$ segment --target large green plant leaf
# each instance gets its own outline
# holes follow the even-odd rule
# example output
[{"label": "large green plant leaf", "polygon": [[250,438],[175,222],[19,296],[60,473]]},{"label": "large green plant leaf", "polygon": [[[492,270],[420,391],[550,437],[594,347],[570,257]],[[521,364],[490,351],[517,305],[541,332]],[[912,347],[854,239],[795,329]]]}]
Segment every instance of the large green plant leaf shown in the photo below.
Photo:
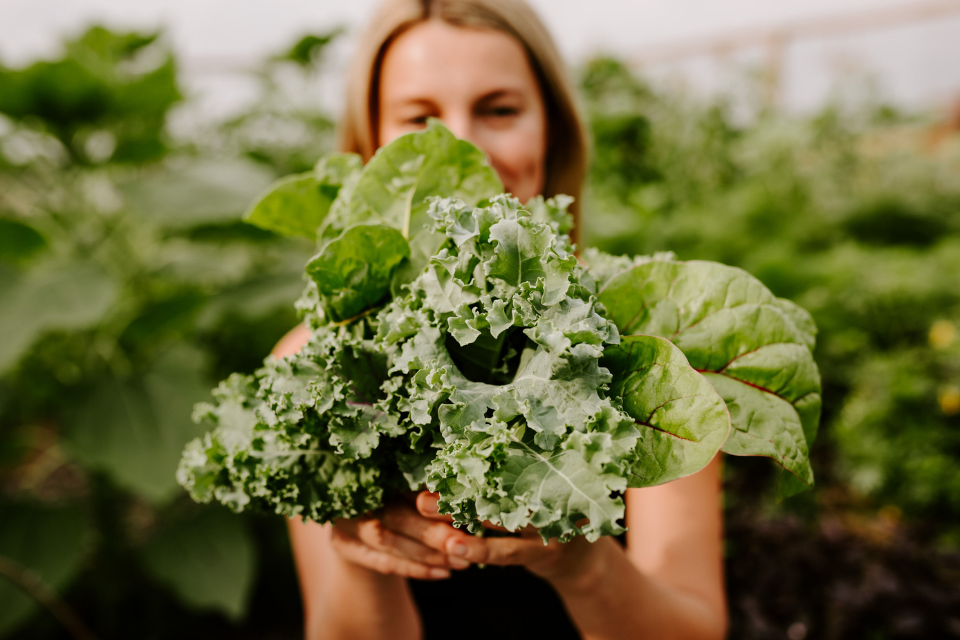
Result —
[{"label": "large green plant leaf", "polygon": [[821,403],[819,374],[811,353],[815,338],[815,327],[809,314],[791,302],[776,298],[759,280],[739,269],[708,262],[653,261],[635,267],[612,278],[598,296],[622,334],[640,333],[665,337],[678,346],[695,369],[703,373],[727,402],[733,428],[723,450],[729,454],[770,456],[801,482],[786,478],[781,485],[781,496],[791,495],[814,482],[809,460],[809,446],[816,434]]},{"label": "large green plant leaf", "polygon": [[405,237],[416,236],[427,221],[428,196],[457,197],[470,206],[504,191],[501,182],[481,151],[469,142],[457,138],[438,120],[431,120],[424,131],[405,135],[379,149],[367,165],[342,208],[337,210],[332,224],[341,229],[359,223],[380,223],[400,229]]},{"label": "large green plant leaf", "polygon": [[29,259],[48,246],[46,238],[31,226],[16,220],[0,218],[0,261],[15,263]]},{"label": "large green plant leaf", "polygon": [[186,605],[198,609],[215,609],[235,620],[243,618],[255,575],[255,548],[253,540],[242,520],[221,509],[208,509],[196,519],[177,523],[162,531],[146,545],[143,551],[143,558],[146,569],[157,580],[169,586]]},{"label": "large green plant leaf", "polygon": [[[58,593],[67,588],[79,572],[89,538],[82,514],[77,509],[41,507],[34,505],[18,505],[0,507],[0,556],[8,558],[35,574],[46,585]],[[38,610],[40,606],[19,588],[4,578],[0,577],[0,637],[6,636]]]},{"label": "large green plant leaf", "polygon": [[203,225],[232,223],[238,220],[254,198],[269,185],[274,176],[269,170],[254,162],[237,160],[225,161],[199,160],[155,174],[148,174],[124,185],[123,190],[132,208],[162,227],[172,229],[187,229]]},{"label": "large green plant leaf", "polygon": [[313,171],[283,178],[269,187],[266,193],[256,200],[244,216],[246,222],[287,236],[298,235],[314,240],[319,227],[344,184],[354,179],[362,167],[361,158],[355,154],[334,154],[323,159]]},{"label": "large green plant leaf", "polygon": [[380,301],[389,290],[393,271],[410,253],[410,246],[398,230],[384,225],[358,225],[349,229],[326,245],[322,251],[307,264],[306,271],[317,285],[326,312],[332,321],[341,321],[355,316]]},{"label": "large green plant leaf", "polygon": [[167,501],[178,490],[175,474],[184,445],[198,433],[191,420],[193,404],[208,397],[208,385],[201,374],[203,363],[202,355],[191,348],[178,346],[163,354],[141,380],[127,382],[112,380],[98,385],[67,423],[66,442],[69,449],[89,465],[107,472],[120,484],[155,502]]},{"label": "large green plant leaf", "polygon": [[10,269],[3,269],[0,287],[0,373],[15,365],[32,343],[46,331],[80,329],[96,324],[113,305],[118,293],[116,283],[97,266],[86,262],[75,262],[55,267],[42,266],[23,274]]},{"label": "large green plant leaf", "polygon": [[725,443],[730,427],[730,419],[724,401],[703,375],[691,368],[680,349],[665,339],[652,336],[634,335],[623,337],[620,345],[605,348],[601,364],[614,375],[609,392],[622,400],[624,410],[637,423],[641,436],[636,446],[637,460],[628,478],[630,487],[642,487],[660,484],[695,473],[707,465]]}]

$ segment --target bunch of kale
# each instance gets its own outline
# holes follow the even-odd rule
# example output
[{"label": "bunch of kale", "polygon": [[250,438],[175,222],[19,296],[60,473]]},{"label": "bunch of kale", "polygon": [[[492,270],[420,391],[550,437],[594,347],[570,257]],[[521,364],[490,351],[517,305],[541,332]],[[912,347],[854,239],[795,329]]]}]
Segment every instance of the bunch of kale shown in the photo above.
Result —
[{"label": "bunch of kale", "polygon": [[309,343],[295,356],[269,360],[252,376],[233,375],[213,392],[218,404],[198,406],[197,415],[216,428],[188,445],[177,477],[197,501],[217,500],[236,510],[254,508],[323,522],[373,511],[398,492],[425,487],[440,494],[440,509],[474,531],[484,519],[513,530],[532,525],[547,539],[620,534],[625,489],[663,483],[699,471],[720,449],[736,455],[769,455],[785,469],[780,493],[790,495],[813,483],[808,456],[820,412],[819,377],[811,355],[815,329],[808,313],[777,297],[743,271],[712,263],[672,261],[670,255],[622,259],[588,251],[581,267],[568,240],[568,197],[522,204],[508,196],[478,150],[433,122],[426,130],[388,144],[364,168],[355,156],[341,155],[322,160],[314,172],[283,180],[253,206],[247,220],[270,229],[317,238],[321,251],[307,264],[308,286],[299,304],[312,331]]}]

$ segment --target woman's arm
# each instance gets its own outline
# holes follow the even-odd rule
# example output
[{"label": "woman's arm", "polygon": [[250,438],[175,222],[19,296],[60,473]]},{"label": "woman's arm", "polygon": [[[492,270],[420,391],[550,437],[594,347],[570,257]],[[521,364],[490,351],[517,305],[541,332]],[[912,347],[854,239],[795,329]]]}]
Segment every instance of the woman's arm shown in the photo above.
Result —
[{"label": "woman's arm", "polygon": [[[591,544],[581,537],[564,544],[553,540],[545,546],[534,530],[519,538],[493,538],[452,541],[448,551],[472,562],[494,564],[521,564],[553,584],[585,640],[603,640],[619,638],[718,640],[726,635],[727,619],[722,570],[722,517],[720,501],[720,467],[719,456],[699,473],[655,488],[627,490],[627,550],[608,537]],[[436,516],[436,501],[421,497],[417,504],[423,514]],[[462,550],[452,547],[462,543]]]},{"label": "woman's arm", "polygon": [[343,559],[334,549],[331,540],[334,526],[289,519],[288,526],[303,599],[305,622],[305,639],[384,639],[388,638],[419,639],[421,635],[420,620],[407,585],[406,578],[401,575],[380,573]]},{"label": "woman's arm", "polygon": [[583,570],[551,580],[586,639],[642,637],[652,639],[720,639],[726,636],[727,618],[722,566],[722,515],[720,501],[720,459],[718,455],[707,468],[692,476],[657,487],[627,490],[627,551],[608,539],[598,541],[596,560]]}]

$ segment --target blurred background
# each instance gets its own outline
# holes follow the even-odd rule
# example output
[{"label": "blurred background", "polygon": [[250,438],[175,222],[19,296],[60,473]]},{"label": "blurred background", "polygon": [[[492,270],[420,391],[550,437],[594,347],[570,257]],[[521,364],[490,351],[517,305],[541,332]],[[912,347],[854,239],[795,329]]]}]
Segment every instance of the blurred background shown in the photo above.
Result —
[{"label": "blurred background", "polygon": [[[239,221],[248,202],[276,176],[309,169],[332,145],[353,38],[376,3],[236,0],[35,0],[0,3],[0,638],[296,638],[302,635],[299,595],[283,522],[277,517],[235,514],[191,503],[173,478],[183,444],[204,430],[189,420],[192,405],[229,372],[255,370],[277,339],[298,321],[293,308],[311,245],[271,235]],[[535,0],[575,74],[596,144],[585,202],[585,243],[619,254],[674,250],[682,259],[707,258],[743,267],[813,313],[821,332],[816,352],[824,383],[824,420],[813,452],[817,488],[781,504],[772,497],[776,471],[764,461],[726,458],[727,571],[733,639],[960,638],[960,2],[936,0],[751,0],[595,1]]]}]

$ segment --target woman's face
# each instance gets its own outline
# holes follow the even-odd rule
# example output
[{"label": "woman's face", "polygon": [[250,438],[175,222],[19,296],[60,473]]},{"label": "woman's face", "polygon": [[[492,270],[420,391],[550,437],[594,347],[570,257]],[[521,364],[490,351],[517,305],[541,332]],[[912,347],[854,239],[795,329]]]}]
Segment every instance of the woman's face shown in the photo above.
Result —
[{"label": "woman's face", "polygon": [[379,98],[378,144],[383,145],[406,133],[424,128],[428,117],[438,117],[457,136],[472,142],[486,153],[508,192],[524,202],[543,190],[547,132],[546,113],[538,82],[521,44],[512,37],[499,31],[459,28],[437,20],[429,20],[418,24],[398,36],[388,48],[382,61]]}]

